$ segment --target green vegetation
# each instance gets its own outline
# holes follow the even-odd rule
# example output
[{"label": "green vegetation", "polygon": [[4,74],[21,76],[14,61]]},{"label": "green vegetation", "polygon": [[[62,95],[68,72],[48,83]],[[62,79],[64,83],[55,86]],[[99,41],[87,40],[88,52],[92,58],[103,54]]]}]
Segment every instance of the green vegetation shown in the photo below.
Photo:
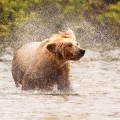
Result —
[{"label": "green vegetation", "polygon": [[0,3],[0,41],[5,39],[12,38],[16,29],[24,27],[25,23],[27,23],[29,20],[34,18],[37,12],[39,18],[47,21],[45,22],[47,22],[52,18],[60,23],[61,25],[64,21],[64,19],[68,21],[72,19],[73,23],[74,21],[78,21],[81,19],[88,21],[95,25],[106,26],[106,25],[111,26],[111,27],[113,30],[112,34],[116,34],[116,31],[118,36],[120,32],[120,1],[118,0],[1,0]]},{"label": "green vegetation", "polygon": [[37,2],[33,0],[1,0],[0,3],[0,37],[1,39],[6,37],[8,37],[6,38],[11,37],[12,33],[15,28],[20,27],[21,24],[22,26],[22,23],[28,21],[29,18],[32,12],[31,10],[30,12],[30,7]]}]

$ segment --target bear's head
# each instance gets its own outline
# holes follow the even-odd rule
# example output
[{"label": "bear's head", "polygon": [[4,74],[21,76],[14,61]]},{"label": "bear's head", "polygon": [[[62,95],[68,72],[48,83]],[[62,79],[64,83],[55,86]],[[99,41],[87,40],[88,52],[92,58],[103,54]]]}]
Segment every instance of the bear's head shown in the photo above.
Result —
[{"label": "bear's head", "polygon": [[78,60],[84,56],[85,52],[86,51],[82,49],[81,50],[80,45],[76,40],[74,33],[71,31],[66,31],[68,32],[63,32],[55,35],[50,39],[49,43],[48,43],[46,48],[53,54],[60,59],[69,60]]}]

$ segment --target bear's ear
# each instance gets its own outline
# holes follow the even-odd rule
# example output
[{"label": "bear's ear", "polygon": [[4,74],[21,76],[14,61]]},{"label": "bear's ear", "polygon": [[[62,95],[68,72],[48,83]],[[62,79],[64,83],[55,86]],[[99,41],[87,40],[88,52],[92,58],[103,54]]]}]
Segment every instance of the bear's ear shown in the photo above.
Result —
[{"label": "bear's ear", "polygon": [[51,52],[53,52],[55,50],[56,44],[54,43],[50,43],[52,44],[48,44],[46,48]]}]

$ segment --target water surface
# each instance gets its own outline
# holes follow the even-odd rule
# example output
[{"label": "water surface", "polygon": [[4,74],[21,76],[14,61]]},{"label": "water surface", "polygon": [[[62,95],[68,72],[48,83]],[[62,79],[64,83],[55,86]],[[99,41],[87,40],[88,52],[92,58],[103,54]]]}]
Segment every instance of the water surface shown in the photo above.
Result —
[{"label": "water surface", "polygon": [[81,62],[72,62],[71,67],[71,79],[74,90],[73,94],[66,94],[52,93],[46,94],[48,93],[42,93],[39,91],[23,91],[19,88],[16,88],[11,74],[11,62],[13,55],[13,50],[11,47],[7,47],[5,51],[0,58],[0,120],[57,120],[120,120],[120,49],[118,48],[100,51],[97,48],[93,49],[86,49],[86,53]]}]

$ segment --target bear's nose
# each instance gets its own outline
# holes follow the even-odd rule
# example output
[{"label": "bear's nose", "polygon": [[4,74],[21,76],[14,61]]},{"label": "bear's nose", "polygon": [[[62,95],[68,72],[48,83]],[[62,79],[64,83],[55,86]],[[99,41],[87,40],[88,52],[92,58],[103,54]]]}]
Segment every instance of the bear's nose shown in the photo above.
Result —
[{"label": "bear's nose", "polygon": [[80,50],[80,54],[84,55],[85,54],[85,50],[81,49]]}]

